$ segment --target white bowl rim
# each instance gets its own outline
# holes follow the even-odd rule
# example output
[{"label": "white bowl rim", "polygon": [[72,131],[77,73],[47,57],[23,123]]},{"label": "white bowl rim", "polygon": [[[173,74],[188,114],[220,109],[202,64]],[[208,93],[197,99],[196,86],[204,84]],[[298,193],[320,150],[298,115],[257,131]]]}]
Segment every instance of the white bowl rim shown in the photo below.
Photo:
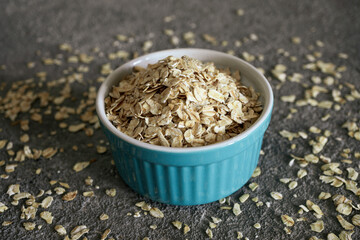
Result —
[{"label": "white bowl rim", "polygon": [[[138,147],[154,151],[173,153],[191,153],[212,150],[225,147],[233,144],[245,138],[262,125],[262,124],[271,113],[273,105],[273,94],[272,89],[267,79],[253,66],[247,62],[235,56],[214,50],[195,48],[178,48],[176,49],[170,49],[153,52],[136,58],[121,65],[108,75],[105,81],[101,85],[97,93],[96,104],[96,108],[97,114],[102,124],[116,136],[129,143]],[[106,83],[111,80],[113,74],[117,74],[123,69],[134,66],[143,59],[151,59],[152,55],[162,54],[168,52],[168,56],[172,55],[173,52],[182,52],[180,51],[193,52],[200,52],[212,54],[229,58],[234,61],[240,61],[254,72],[263,82],[268,93],[268,97],[264,101],[265,105],[261,114],[257,121],[244,131],[236,136],[221,142],[216,143],[204,146],[179,148],[161,146],[143,142],[133,138],[123,133],[114,126],[107,117],[105,113],[105,108],[104,104],[105,94],[111,86],[107,87]],[[157,61],[161,59],[154,59]]]}]

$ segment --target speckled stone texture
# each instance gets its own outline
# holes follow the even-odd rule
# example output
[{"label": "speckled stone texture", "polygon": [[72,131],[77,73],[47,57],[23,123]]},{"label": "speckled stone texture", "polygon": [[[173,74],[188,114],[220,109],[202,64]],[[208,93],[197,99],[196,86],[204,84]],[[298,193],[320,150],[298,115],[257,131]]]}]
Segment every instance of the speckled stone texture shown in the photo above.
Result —
[{"label": "speckled stone texture", "polygon": [[[97,146],[105,137],[100,128],[96,130],[93,137],[89,138],[82,132],[74,134],[58,127],[59,122],[54,120],[52,115],[44,116],[42,124],[30,121],[30,141],[28,145],[32,148],[43,149],[50,146],[65,148],[51,159],[24,160],[7,179],[0,179],[0,201],[8,206],[8,210],[0,214],[0,221],[14,221],[10,226],[0,226],[0,239],[64,239],[53,230],[55,225],[62,224],[69,233],[76,225],[86,225],[90,230],[85,236],[89,239],[99,239],[106,228],[112,229],[109,236],[118,239],[207,239],[205,232],[213,216],[223,219],[213,231],[214,239],[236,239],[236,232],[240,231],[250,239],[308,239],[313,235],[325,240],[328,233],[332,232],[338,235],[343,229],[336,219],[337,212],[331,199],[318,201],[319,192],[343,194],[358,204],[359,198],[343,187],[337,188],[319,181],[321,162],[305,167],[309,175],[301,179],[297,179],[299,186],[292,191],[278,179],[286,177],[296,179],[296,173],[300,167],[296,162],[290,167],[291,154],[302,156],[311,153],[310,139],[315,139],[317,135],[310,132],[308,140],[299,138],[290,142],[277,133],[284,129],[294,132],[307,130],[313,125],[323,130],[329,129],[332,133],[322,153],[336,163],[345,158],[340,155],[344,148],[350,148],[352,164],[341,163],[340,167],[344,172],[340,177],[347,178],[346,168],[350,166],[359,171],[358,161],[353,152],[360,151],[359,142],[347,135],[347,130],[340,126],[348,119],[355,119],[359,125],[360,111],[359,100],[342,104],[339,111],[323,109],[311,106],[298,107],[293,103],[280,102],[280,96],[295,94],[298,100],[303,98],[305,89],[315,84],[309,78],[314,75],[324,78],[326,74],[302,69],[303,64],[308,63],[304,55],[318,51],[322,53],[321,60],[333,63],[337,66],[345,65],[347,69],[334,86],[324,86],[331,91],[319,95],[316,100],[332,100],[331,90],[346,82],[353,84],[360,90],[360,5],[358,1],[311,0],[301,1],[238,1],[168,1],[92,0],[86,1],[2,0],[0,10],[0,65],[6,65],[6,70],[0,70],[0,84],[6,84],[0,91],[0,96],[4,98],[12,83],[34,77],[36,72],[47,71],[47,82],[64,76],[62,71],[70,66],[80,66],[66,62],[66,57],[72,55],[59,50],[59,44],[68,43],[80,52],[96,56],[94,61],[88,65],[90,69],[84,76],[84,82],[71,84],[73,100],[63,103],[68,106],[77,106],[90,86],[99,86],[98,79],[101,65],[110,61],[106,57],[109,53],[121,50],[143,54],[141,49],[145,39],[154,42],[151,51],[173,48],[163,29],[172,29],[181,40],[178,47],[187,47],[181,36],[190,30],[196,34],[196,47],[224,51],[233,50],[238,57],[245,51],[252,54],[264,56],[264,61],[255,60],[253,64],[264,69],[274,90],[275,104],[271,124],[265,135],[263,145],[264,155],[260,157],[259,166],[263,174],[250,180],[259,184],[259,188],[253,192],[249,189],[248,184],[231,196],[231,206],[244,193],[250,193],[250,199],[241,205],[242,213],[238,216],[227,210],[221,210],[218,202],[200,206],[180,207],[151,202],[137,194],[124,184],[111,162],[111,153],[97,154],[95,147],[88,147],[89,142]],[[54,201],[48,210],[54,215],[53,223],[49,225],[39,217],[40,207],[33,222],[43,227],[39,230],[26,231],[20,218],[23,200],[16,206],[11,205],[12,198],[5,194],[9,185],[19,183],[21,190],[37,195],[39,189],[52,190],[58,185],[50,186],[49,180],[66,181],[72,189],[80,192],[72,202],[65,202],[53,192]],[[25,133],[0,112],[0,139],[8,139],[13,142],[15,151],[24,148],[18,137]],[[317,203],[323,211],[324,231],[320,233],[312,232],[309,225],[317,220],[313,213],[298,214],[299,204],[305,204],[307,199]],[[288,66],[287,75],[297,72],[305,75],[302,81],[305,85],[288,81],[279,87],[279,81],[271,76],[270,70],[279,62]],[[162,220],[142,213],[138,219],[126,214],[141,210],[134,204],[143,200],[162,210],[165,216]],[[296,222],[290,235],[286,234],[280,216],[286,213],[295,219],[305,217],[306,221]],[[44,66],[40,60],[45,57],[53,58],[61,52],[65,57],[62,66]],[[134,42],[112,46],[117,33],[133,37]],[[71,170],[75,162],[97,160],[78,174]],[[228,45],[213,46],[200,36],[205,33],[215,36],[219,42],[227,41]],[[185,235],[170,223],[176,220],[188,224],[192,230]],[[277,51],[281,48],[298,58],[298,62],[292,62],[287,57]],[[271,191],[282,192],[284,200],[276,201],[269,196]],[[0,159],[10,163],[10,157],[4,149],[0,149]],[[117,194],[113,198],[106,195],[105,189],[116,188]],[[84,179],[90,175],[94,180],[94,186],[85,186]],[[76,114],[65,121],[70,124],[81,122]],[[302,41],[298,46],[289,41],[292,36],[299,36]],[[265,205],[258,207],[251,199],[257,196]],[[82,192],[94,190],[95,197],[83,197]],[[258,40],[243,41],[252,33],[258,35]],[[117,59],[111,62],[113,69],[125,61]],[[360,230],[355,226],[353,239],[360,239]],[[105,57],[100,57],[91,50],[97,46]],[[35,68],[29,70],[25,64],[30,61],[36,62]],[[103,213],[110,215],[108,220],[100,222],[99,217]],[[174,15],[175,19],[167,24],[163,17]],[[291,108],[297,108],[291,119],[286,119]],[[339,51],[348,54],[348,59],[338,58]],[[235,11],[240,8],[244,9],[244,16],[238,16]],[[327,112],[332,116],[326,121],[320,120]],[[242,40],[242,47],[234,46],[235,40]],[[324,42],[324,47],[316,46],[316,39]],[[20,114],[19,119],[29,118],[29,114]],[[252,226],[257,222],[261,224],[260,230]],[[53,88],[51,93],[56,96],[59,89]],[[148,227],[153,224],[158,225],[155,231]],[[34,174],[37,168],[43,169],[39,175]],[[72,145],[78,145],[78,151],[72,151]],[[344,216],[349,222],[356,211],[349,216]],[[342,91],[344,97],[349,91],[346,87]],[[296,144],[296,149],[290,150],[291,143]],[[6,174],[2,165],[0,174]],[[35,199],[40,202],[44,197]],[[51,136],[50,131],[57,131]],[[309,50],[311,44],[315,49]],[[266,202],[272,204],[268,208]]]}]

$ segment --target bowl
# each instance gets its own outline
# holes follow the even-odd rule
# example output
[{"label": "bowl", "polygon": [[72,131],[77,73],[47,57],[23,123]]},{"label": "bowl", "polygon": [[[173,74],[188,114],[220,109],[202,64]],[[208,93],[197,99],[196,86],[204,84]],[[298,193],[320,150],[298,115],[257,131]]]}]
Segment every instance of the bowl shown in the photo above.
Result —
[{"label": "bowl", "polygon": [[[257,164],[264,134],[270,122],[273,103],[273,93],[270,85],[264,76],[250,64],[234,56],[217,51],[204,49],[185,48],[159,51],[142,56],[126,63],[112,72],[99,88],[96,101],[96,108],[102,129],[108,139],[116,166],[124,182],[138,193],[155,201],[176,205],[198,205],[212,202],[228,196],[241,188],[250,178]],[[242,133],[225,141],[201,147],[176,148],[153,145],[134,139],[116,129],[106,116],[104,101],[113,85],[117,84],[123,77],[131,73],[134,66],[145,67],[171,55],[177,58],[186,55],[204,62],[214,62],[217,67],[228,67],[232,70],[239,70],[242,75],[242,84],[253,87],[260,95],[259,99],[263,105],[263,110],[260,116],[254,124]]]}]

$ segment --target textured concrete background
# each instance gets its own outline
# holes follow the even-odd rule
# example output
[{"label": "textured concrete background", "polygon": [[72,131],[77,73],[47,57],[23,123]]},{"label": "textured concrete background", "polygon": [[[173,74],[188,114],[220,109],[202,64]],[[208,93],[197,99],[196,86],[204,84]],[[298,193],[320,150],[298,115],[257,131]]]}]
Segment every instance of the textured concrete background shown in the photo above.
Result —
[{"label": "textured concrete background", "polygon": [[[42,124],[30,121],[30,148],[43,149],[50,146],[65,148],[51,159],[26,160],[18,164],[16,170],[5,179],[0,179],[0,199],[9,209],[0,215],[0,222],[13,221],[10,226],[0,226],[0,239],[63,239],[54,230],[55,225],[62,224],[69,233],[76,225],[85,225],[89,228],[88,239],[99,239],[106,228],[112,229],[109,236],[118,239],[206,239],[205,231],[213,215],[223,220],[213,231],[215,239],[236,239],[236,232],[240,231],[250,239],[309,239],[312,235],[325,239],[328,233],[332,232],[338,235],[343,229],[336,218],[337,213],[332,200],[318,200],[319,192],[326,192],[343,194],[358,204],[360,199],[343,187],[336,188],[319,180],[321,163],[307,165],[308,176],[298,180],[299,186],[292,191],[278,179],[286,177],[295,179],[300,165],[289,166],[292,154],[303,156],[312,152],[308,141],[298,138],[290,142],[277,133],[282,130],[308,132],[309,127],[314,125],[323,130],[329,129],[332,134],[322,153],[336,163],[345,158],[339,154],[346,148],[350,148],[352,164],[341,163],[340,167],[344,172],[341,177],[347,178],[346,168],[350,166],[359,171],[358,161],[353,152],[360,151],[359,142],[347,135],[347,131],[340,126],[348,119],[360,119],[359,100],[342,104],[340,111],[321,109],[310,106],[298,107],[293,103],[280,102],[280,96],[295,94],[298,100],[303,98],[305,89],[301,84],[287,81],[281,88],[275,88],[280,82],[271,76],[270,71],[277,63],[284,63],[288,68],[288,76],[296,72],[304,75],[303,82],[311,86],[310,76],[316,75],[322,77],[328,75],[301,69],[302,65],[308,62],[304,55],[318,51],[322,53],[321,60],[333,63],[337,66],[345,65],[347,69],[334,86],[326,87],[330,90],[346,82],[352,83],[360,90],[360,14],[360,5],[358,1],[285,1],[138,1],[122,0],[86,1],[2,0],[0,11],[0,65],[5,65],[6,69],[0,70],[0,96],[4,98],[12,83],[34,77],[37,72],[47,71],[47,82],[63,76],[63,70],[71,66],[64,59],[62,66],[44,66],[40,60],[45,57],[53,58],[60,52],[58,44],[67,43],[80,52],[96,56],[95,60],[89,65],[90,71],[84,74],[84,84],[72,83],[73,102],[66,102],[67,106],[77,105],[90,86],[100,86],[96,81],[102,64],[110,62],[113,68],[123,63],[123,60],[107,60],[107,54],[121,50],[143,54],[141,48],[145,40],[151,40],[154,44],[150,51],[172,48],[169,37],[163,34],[164,29],[172,29],[181,40],[178,47],[188,47],[181,35],[189,30],[196,34],[196,43],[193,47],[208,48],[223,51],[233,50],[238,57],[245,51],[255,55],[263,54],[264,61],[255,60],[253,64],[264,69],[274,89],[275,105],[272,121],[264,139],[263,148],[265,154],[258,161],[263,174],[249,181],[259,183],[259,188],[253,192],[249,189],[248,184],[231,196],[231,204],[239,202],[238,197],[245,193],[250,193],[251,198],[241,205],[242,214],[234,216],[231,211],[221,210],[218,202],[200,206],[184,207],[170,206],[149,201],[136,194],[123,183],[111,162],[111,153],[97,154],[94,147],[87,147],[88,142],[98,146],[105,137],[98,128],[90,139],[82,132],[74,134],[58,127],[58,122],[51,117],[44,117]],[[40,190],[53,190],[55,186],[49,184],[50,179],[67,182],[72,189],[80,192],[72,202],[65,202],[53,192],[54,202],[48,210],[54,215],[53,223],[48,225],[39,216],[40,209],[35,219],[25,220],[20,219],[22,199],[18,206],[11,205],[12,198],[5,194],[9,185],[19,183],[21,191],[36,195]],[[24,145],[18,139],[24,132],[0,112],[0,138],[14,142],[14,151],[22,149]],[[300,204],[305,204],[307,199],[317,203],[324,213],[323,220],[326,228],[320,233],[312,232],[309,225],[318,219],[311,213],[297,214]],[[148,215],[137,218],[126,215],[140,210],[134,204],[144,199],[164,212],[164,219],[156,219]],[[280,216],[286,213],[295,219],[305,217],[306,221],[296,222],[290,235],[285,234]],[[176,219],[189,225],[192,230],[185,236],[170,223]],[[71,169],[76,162],[97,159],[90,166],[77,174]],[[213,46],[201,37],[205,33],[210,34],[220,41],[229,41],[227,46]],[[134,41],[114,46],[116,33],[133,37]],[[26,231],[22,224],[28,220],[42,226],[40,230]],[[298,62],[291,62],[288,57],[278,53],[280,47],[298,58]],[[10,165],[11,159],[5,148],[0,150],[0,159]],[[282,192],[284,200],[276,201],[269,196],[271,191]],[[264,203],[268,202],[272,205],[259,207],[250,199],[256,196]],[[118,194],[113,198],[106,195],[105,189],[115,188]],[[85,186],[84,179],[90,175],[94,180],[94,186]],[[286,119],[291,107],[299,109],[292,119]],[[89,198],[83,197],[81,192],[93,190],[96,196]],[[301,37],[302,43],[296,46],[289,39],[294,36]],[[332,100],[330,92],[319,96],[319,100]],[[65,121],[70,124],[79,122],[78,116],[73,116]],[[25,64],[31,61],[37,62],[35,68],[29,70]],[[360,239],[360,230],[355,226],[353,239]],[[109,214],[109,220],[100,222],[99,217],[103,213]],[[247,40],[252,32],[258,36],[258,41]],[[105,57],[92,52],[93,47],[98,47]],[[337,58],[340,51],[349,55],[348,59]],[[331,114],[330,119],[324,122],[319,119],[327,113]],[[164,22],[164,17],[174,15],[175,19],[170,22]],[[241,7],[244,11],[244,16],[238,16],[235,11]],[[234,47],[235,39],[243,42],[241,47]],[[343,216],[350,222],[353,215],[358,212],[353,211],[350,216]],[[21,113],[18,119],[27,119],[29,115]],[[317,47],[316,40],[322,41],[325,47]],[[157,224],[156,231],[149,228],[150,224]],[[261,224],[260,230],[252,226],[257,222]],[[74,152],[71,147],[76,144],[80,149]],[[43,169],[39,175],[34,174],[37,168]],[[296,143],[296,149],[290,150],[291,143]],[[310,133],[309,138],[314,140],[317,135]],[[6,174],[2,165],[0,174]],[[56,97],[59,89],[52,92]],[[56,129],[56,135],[49,134]],[[310,45],[314,46],[314,50],[309,50]],[[42,197],[35,200],[41,203]],[[66,57],[72,54],[62,53]]]}]

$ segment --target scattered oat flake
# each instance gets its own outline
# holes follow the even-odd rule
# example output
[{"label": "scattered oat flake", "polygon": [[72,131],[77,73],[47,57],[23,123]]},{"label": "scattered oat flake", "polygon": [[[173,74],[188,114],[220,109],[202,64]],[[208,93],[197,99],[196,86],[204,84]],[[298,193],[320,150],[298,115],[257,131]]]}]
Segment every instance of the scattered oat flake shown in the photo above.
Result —
[{"label": "scattered oat flake", "polygon": [[236,217],[237,216],[242,212],[240,208],[240,205],[237,203],[235,203],[233,207],[233,213]]},{"label": "scattered oat flake", "polygon": [[3,221],[2,226],[8,226],[12,224],[14,222],[10,221]]},{"label": "scattered oat flake", "polygon": [[67,234],[67,232],[65,228],[61,225],[56,225],[54,228],[59,235],[63,236]]},{"label": "scattered oat flake", "polygon": [[13,198],[15,201],[20,200],[26,198],[30,198],[32,195],[30,193],[26,192],[22,192],[15,194],[13,197]]},{"label": "scattered oat flake", "polygon": [[148,52],[153,45],[153,42],[149,40],[148,40],[144,42],[143,45],[142,49],[144,52]]},{"label": "scattered oat flake", "polygon": [[281,101],[286,102],[292,103],[296,100],[296,96],[294,95],[290,95],[286,96],[281,96]]},{"label": "scattered oat flake", "polygon": [[170,40],[171,44],[175,46],[179,45],[180,41],[179,37],[175,36],[171,36]]},{"label": "scattered oat flake", "polygon": [[321,137],[318,137],[318,141],[316,142],[314,142],[312,151],[313,151],[314,154],[317,154],[322,151],[325,145],[328,141],[328,138],[323,136],[319,136]]},{"label": "scattered oat flake", "polygon": [[260,223],[256,223],[253,225],[255,227],[253,228],[260,229],[261,227]]},{"label": "scattered oat flake", "polygon": [[299,205],[300,208],[306,212],[309,212],[309,210],[306,206],[302,205]]},{"label": "scattered oat flake", "polygon": [[255,191],[258,187],[259,185],[256,183],[254,182],[249,184],[249,188],[253,191]]},{"label": "scattered oat flake", "polygon": [[30,138],[28,134],[24,134],[20,136],[20,141],[24,143],[25,143],[29,142]]},{"label": "scattered oat flake", "polygon": [[350,168],[345,169],[348,171],[348,178],[355,181],[356,180],[357,180],[359,174],[358,173],[355,169],[350,167]]},{"label": "scattered oat flake", "polygon": [[285,72],[287,68],[285,65],[281,64],[277,64],[271,72],[275,78],[276,77],[280,82],[285,82],[286,80],[286,76],[287,76]]},{"label": "scattered oat flake", "polygon": [[8,179],[9,177],[9,175],[5,174],[1,174],[0,177],[2,179]]},{"label": "scattered oat flake", "polygon": [[[22,217],[23,217],[27,220],[31,218],[32,219],[34,219],[36,214],[37,210],[35,207],[31,206],[30,206],[26,208],[22,208]],[[31,201],[30,198],[27,202]]]},{"label": "scattered oat flake", "polygon": [[75,172],[79,172],[81,171],[90,165],[90,161],[82,161],[84,162],[80,162],[76,163],[73,167],[73,169]]},{"label": "scattered oat flake", "polygon": [[236,10],[236,14],[239,16],[243,16],[245,13],[244,9],[240,8]]},{"label": "scattered oat flake", "polygon": [[214,223],[217,224],[221,222],[222,220],[220,218],[214,217],[212,216],[211,218]]},{"label": "scattered oat flake", "polygon": [[277,192],[271,192],[270,194],[272,198],[276,200],[280,200],[283,199],[283,195],[281,193]]},{"label": "scattered oat flake", "polygon": [[317,133],[315,134],[321,133],[321,129],[320,129],[315,126],[311,126],[309,129],[310,132],[313,133]]},{"label": "scattered oat flake", "polygon": [[109,63],[105,63],[107,64],[103,64],[101,67],[101,74],[103,75],[107,75],[111,73],[112,71],[111,64]]},{"label": "scattered oat flake", "polygon": [[36,62],[29,62],[26,64],[29,69],[34,68],[36,64],[34,63]]},{"label": "scattered oat flake", "polygon": [[180,230],[182,227],[182,222],[181,222],[177,220],[172,222],[173,226]]},{"label": "scattered oat flake", "polygon": [[111,231],[110,229],[106,229],[103,233],[101,237],[101,240],[105,240],[107,238]]},{"label": "scattered oat flake", "polygon": [[117,34],[116,37],[119,41],[124,42],[128,40],[128,37],[125,35],[121,34]]},{"label": "scattered oat flake", "polygon": [[299,136],[299,134],[297,133],[290,132],[286,130],[283,130],[279,132],[280,135],[285,138],[288,138],[289,141],[291,141],[295,138],[298,138]]},{"label": "scattered oat flake", "polygon": [[83,235],[89,232],[89,229],[84,225],[79,225],[81,226],[77,226],[70,232],[71,238],[71,240],[76,240],[80,239]]},{"label": "scattered oat flake", "polygon": [[85,180],[85,184],[89,186],[92,186],[93,182],[93,180],[89,175]]},{"label": "scattered oat flake", "polygon": [[306,176],[307,175],[307,171],[304,169],[299,169],[297,173],[297,177],[301,179],[302,178]]},{"label": "scattered oat flake", "polygon": [[300,44],[301,43],[301,39],[302,38],[298,37],[295,36],[291,38],[292,43],[296,44]]},{"label": "scattered oat flake", "polygon": [[151,207],[149,203],[148,205],[145,201],[142,201],[137,203],[136,202],[135,206],[139,207],[143,210],[146,211],[150,211]]},{"label": "scattered oat flake", "polygon": [[256,167],[252,175],[253,179],[254,178],[260,175],[261,174],[261,170],[260,167]]},{"label": "scattered oat flake", "polygon": [[14,172],[16,167],[19,165],[17,164],[7,164],[5,167],[5,172],[8,173]]},{"label": "scattered oat flake", "polygon": [[213,233],[211,229],[209,228],[207,228],[206,231],[205,231],[209,238],[212,239],[213,237]]},{"label": "scattered oat flake", "polygon": [[4,139],[2,140],[0,140],[0,149],[4,148],[8,141],[9,140]]},{"label": "scattered oat flake", "polygon": [[138,211],[134,213],[133,216],[135,218],[141,217],[141,211]]},{"label": "scattered oat flake", "polygon": [[97,145],[99,146],[96,146],[97,153],[102,154],[106,152],[107,150],[108,149],[104,146]]},{"label": "scattered oat flake", "polygon": [[26,230],[31,231],[35,229],[36,225],[34,222],[24,222],[23,225]]},{"label": "scattered oat flake", "polygon": [[62,43],[64,44],[60,44],[59,47],[60,50],[67,51],[71,52],[72,50],[72,49],[71,45],[67,43]]},{"label": "scattered oat flake", "polygon": [[116,195],[116,189],[112,188],[110,189],[106,189],[106,191],[105,191],[107,195],[111,197],[115,197]]},{"label": "scattered oat flake", "polygon": [[52,224],[53,218],[52,213],[48,211],[44,211],[40,213],[40,217],[45,220],[48,224]]},{"label": "scattered oat flake", "polygon": [[62,200],[66,201],[70,201],[74,200],[77,195],[78,191],[77,190],[75,191],[69,192],[64,195],[63,194]]},{"label": "scattered oat flake", "polygon": [[307,207],[311,210],[312,210],[316,213],[321,216],[324,215],[322,211],[319,206],[312,202],[313,201],[307,200],[306,203]]},{"label": "scattered oat flake", "polygon": [[331,197],[331,194],[327,192],[321,192],[318,197],[318,198],[323,200],[327,199]]},{"label": "scattered oat flake", "polygon": [[281,182],[286,184],[290,182],[291,181],[293,180],[290,178],[281,178],[280,181]]},{"label": "scattered oat flake", "polygon": [[346,230],[352,230],[354,229],[354,225],[345,220],[341,215],[337,215],[337,218],[342,227]]},{"label": "scattered oat flake", "polygon": [[86,126],[86,124],[85,123],[81,123],[76,125],[71,125],[68,127],[68,131],[71,132],[77,132],[85,128]]},{"label": "scattered oat flake", "polygon": [[215,46],[216,44],[217,46],[218,42],[215,37],[209,34],[203,34],[203,37],[205,41],[210,43]]},{"label": "scattered oat flake", "polygon": [[217,226],[215,223],[211,222],[209,222],[209,227],[212,229],[216,228]]},{"label": "scattered oat flake", "polygon": [[288,227],[284,227],[284,230],[286,234],[291,234],[292,232]]},{"label": "scattered oat flake", "polygon": [[333,102],[329,101],[323,101],[319,102],[317,106],[320,108],[328,109],[332,109],[331,108],[333,104]]},{"label": "scattered oat flake", "polygon": [[239,200],[242,204],[243,203],[248,199],[250,195],[248,194],[242,194],[244,195],[240,196]]},{"label": "scattered oat flake", "polygon": [[355,232],[353,231],[341,231],[341,233],[339,235],[340,240],[352,240],[351,235]]},{"label": "scattered oat flake", "polygon": [[324,43],[322,41],[318,40],[316,40],[316,45],[319,47],[324,47]]},{"label": "scattered oat flake", "polygon": [[295,223],[295,221],[290,216],[286,215],[281,215],[281,219],[284,224],[289,227],[293,226]]},{"label": "scattered oat flake", "polygon": [[0,202],[0,213],[1,213],[5,212],[8,208],[4,203]]},{"label": "scattered oat flake", "polygon": [[186,224],[184,224],[183,233],[186,234],[191,230],[189,226]]},{"label": "scattered oat flake", "polygon": [[298,185],[297,181],[291,181],[288,186],[290,190],[291,190],[297,187]]},{"label": "scattered oat flake", "polygon": [[242,239],[243,237],[243,233],[239,231],[237,231],[237,239]]},{"label": "scattered oat flake", "polygon": [[48,159],[52,157],[57,153],[58,149],[50,147],[48,148],[47,148],[42,151],[42,155],[44,158],[48,158]]},{"label": "scattered oat flake", "polygon": [[76,56],[70,56],[67,58],[67,62],[72,63],[78,63],[79,61],[78,57]]},{"label": "scattered oat flake", "polygon": [[341,240],[333,233],[329,233],[327,236],[327,240]]},{"label": "scattered oat flake", "polygon": [[[258,41],[258,37],[255,33],[251,33],[249,36],[249,38],[253,41]],[[265,56],[261,55],[259,56],[261,56],[260,59],[258,60],[262,61],[263,60],[259,60],[261,59]]]},{"label": "scattered oat flake", "polygon": [[150,211],[150,215],[156,218],[163,218],[164,216],[164,215],[159,209],[155,207],[156,208],[151,208]]},{"label": "scattered oat flake", "polygon": [[360,131],[358,131],[354,133],[354,138],[359,141],[360,141]]},{"label": "scattered oat flake", "polygon": [[109,216],[106,214],[104,213],[100,215],[99,219],[103,221],[109,219]]},{"label": "scattered oat flake", "polygon": [[85,191],[84,193],[83,191],[83,196],[86,197],[90,197],[94,196],[94,192],[92,191]]},{"label": "scattered oat flake", "polygon": [[7,192],[8,195],[11,196],[15,194],[20,192],[20,185],[18,184],[11,184],[13,185],[9,185]]},{"label": "scattered oat flake", "polygon": [[56,180],[52,180],[49,182],[51,185],[55,185],[58,181]]},{"label": "scattered oat flake", "polygon": [[56,187],[55,189],[54,187],[54,191],[55,191],[57,195],[61,195],[62,194],[66,191],[65,188],[60,187]]},{"label": "scattered oat flake", "polygon": [[319,232],[319,233],[323,231],[324,229],[324,222],[321,220],[319,220],[311,224],[310,225],[312,231]]},{"label": "scattered oat flake", "polygon": [[255,60],[256,58],[255,56],[245,51],[243,53],[242,51],[242,56],[247,62],[251,62]]},{"label": "scattered oat flake", "polygon": [[348,58],[348,54],[344,53],[338,53],[338,57],[343,59],[347,59]]},{"label": "scattered oat flake", "polygon": [[68,189],[70,188],[69,184],[64,182],[59,182],[60,185]]},{"label": "scattered oat flake", "polygon": [[53,197],[49,196],[45,198],[44,198],[41,203],[41,206],[46,209],[51,205],[53,201]]},{"label": "scattered oat flake", "polygon": [[183,35],[183,39],[186,41],[187,45],[194,45],[195,43],[195,34],[193,32],[189,31],[190,32],[185,32]]},{"label": "scattered oat flake", "polygon": [[360,226],[360,214],[355,214],[352,218],[352,223],[357,226]]},{"label": "scattered oat flake", "polygon": [[305,161],[313,163],[318,163],[319,159],[320,158],[313,154],[307,154],[309,155],[305,155],[304,158]]},{"label": "scattered oat flake", "polygon": [[344,203],[340,203],[336,208],[336,211],[342,214],[346,215],[350,215],[352,211],[352,206],[349,204]]},{"label": "scattered oat flake", "polygon": [[315,236],[312,236],[308,239],[311,240],[322,240],[320,239],[319,238]]}]

